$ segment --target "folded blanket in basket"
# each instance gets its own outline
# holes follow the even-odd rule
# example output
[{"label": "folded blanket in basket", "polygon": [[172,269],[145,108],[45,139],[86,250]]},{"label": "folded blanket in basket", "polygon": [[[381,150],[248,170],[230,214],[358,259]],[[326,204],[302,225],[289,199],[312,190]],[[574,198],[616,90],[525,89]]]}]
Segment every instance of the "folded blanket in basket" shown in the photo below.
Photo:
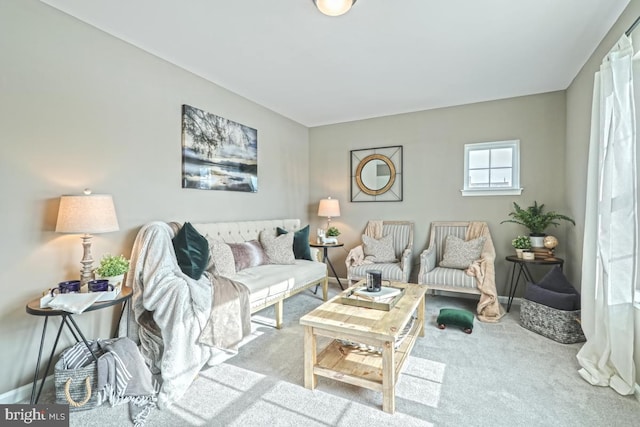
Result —
[{"label": "folded blanket in basket", "polygon": [[136,427],[144,425],[152,408],[156,407],[156,397],[157,389],[153,384],[151,373],[134,342],[124,337],[107,340],[98,340],[98,344],[103,352],[98,361],[98,391],[101,402],[108,400],[112,406],[128,402],[131,419]]}]

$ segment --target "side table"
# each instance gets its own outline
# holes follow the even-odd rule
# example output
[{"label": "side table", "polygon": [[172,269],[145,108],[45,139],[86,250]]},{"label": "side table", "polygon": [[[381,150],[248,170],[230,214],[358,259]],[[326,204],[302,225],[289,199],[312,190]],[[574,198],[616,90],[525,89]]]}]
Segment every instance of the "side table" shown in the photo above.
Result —
[{"label": "side table", "polygon": [[[342,284],[335,270],[335,269],[328,256],[328,249],[333,248],[343,247],[344,243],[331,244],[313,243],[311,241],[310,246],[316,248],[323,248],[323,260],[331,269],[342,291],[345,289]],[[316,293],[319,286],[316,286],[316,290],[313,292]]]},{"label": "side table", "polygon": [[[530,265],[544,265],[551,266],[558,265],[561,269],[563,268],[564,260],[560,258],[526,260],[512,255],[505,258],[508,262],[513,263],[511,274],[511,278],[508,298],[507,309],[506,311],[509,312],[517,287],[521,277],[530,282],[535,282],[528,267]],[[517,278],[515,275],[516,269],[518,269]]]},{"label": "side table", "polygon": [[[73,336],[76,342],[80,342],[79,336],[86,345],[94,359],[98,360],[91,350],[87,340],[74,319],[73,314],[65,311],[48,308],[40,308],[40,298],[37,298],[26,304],[26,312],[31,315],[40,316],[44,316],[45,319],[40,344],[39,351],[32,388],[30,404],[37,404],[39,398],[46,378],[51,367],[52,363],[62,330],[66,326]],[[48,319],[53,316],[61,316],[61,320],[45,372],[42,378],[39,389],[37,386],[41,360],[47,329]],[[118,322],[119,323],[126,307],[127,302],[132,296],[132,289],[123,285],[120,293],[116,298],[112,300],[96,302],[85,310],[82,314],[88,312],[95,311],[123,303]]]}]

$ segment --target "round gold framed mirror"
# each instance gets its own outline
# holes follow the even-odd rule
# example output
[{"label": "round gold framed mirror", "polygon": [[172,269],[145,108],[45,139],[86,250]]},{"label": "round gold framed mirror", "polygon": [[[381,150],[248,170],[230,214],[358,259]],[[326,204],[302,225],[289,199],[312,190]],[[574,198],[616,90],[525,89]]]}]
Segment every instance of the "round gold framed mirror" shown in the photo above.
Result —
[{"label": "round gold framed mirror", "polygon": [[351,150],[350,173],[351,202],[395,202],[403,200],[403,173],[402,146],[386,146],[372,148]]},{"label": "round gold framed mirror", "polygon": [[360,161],[357,167],[355,177],[358,188],[363,192],[369,195],[379,195],[388,191],[394,184],[396,177],[396,172],[394,163],[386,156],[381,154],[371,154]]}]

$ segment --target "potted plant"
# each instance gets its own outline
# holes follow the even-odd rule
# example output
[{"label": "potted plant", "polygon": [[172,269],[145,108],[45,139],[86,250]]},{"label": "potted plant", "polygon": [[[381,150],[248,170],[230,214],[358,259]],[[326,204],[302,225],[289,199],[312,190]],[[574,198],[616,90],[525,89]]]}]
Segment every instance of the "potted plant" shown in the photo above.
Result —
[{"label": "potted plant", "polygon": [[129,271],[130,265],[130,261],[122,255],[114,256],[106,253],[101,259],[99,267],[95,269],[95,273],[98,278],[108,279],[110,284],[114,285],[114,288],[120,285],[124,278],[124,274]]},{"label": "potted plant", "polygon": [[332,226],[327,229],[325,235],[329,237],[336,237],[340,235],[341,234],[339,230],[336,227]]},{"label": "potted plant", "polygon": [[575,225],[575,221],[571,218],[565,215],[552,211],[544,212],[544,204],[538,204],[534,200],[534,204],[523,210],[516,202],[513,202],[514,210],[508,214],[512,218],[507,220],[502,221],[501,224],[507,222],[515,223],[526,227],[530,232],[531,245],[534,247],[543,247],[543,239],[545,235],[545,230],[551,225],[555,226],[559,225],[559,220],[567,221]]},{"label": "potted plant", "polygon": [[516,238],[512,240],[512,245],[516,250],[516,251],[518,258],[522,258],[523,256],[522,254],[524,250],[528,250],[531,249],[531,242],[529,237],[527,236],[517,236]]}]

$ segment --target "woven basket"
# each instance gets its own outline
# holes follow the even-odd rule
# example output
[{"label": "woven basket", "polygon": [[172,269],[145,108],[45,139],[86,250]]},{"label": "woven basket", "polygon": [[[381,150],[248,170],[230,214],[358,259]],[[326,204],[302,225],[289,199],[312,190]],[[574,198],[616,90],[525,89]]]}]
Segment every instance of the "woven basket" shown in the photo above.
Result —
[{"label": "woven basket", "polygon": [[586,341],[585,337],[580,324],[580,310],[570,311],[560,310],[540,304],[526,299],[522,299],[520,310],[520,322],[523,327],[558,342],[566,344],[582,342]]},{"label": "woven basket", "polygon": [[92,409],[98,406],[97,377],[97,363],[93,360],[86,366],[74,369],[64,369],[64,364],[61,358],[56,364],[54,370],[55,395],[57,404],[68,404],[70,412]]}]

